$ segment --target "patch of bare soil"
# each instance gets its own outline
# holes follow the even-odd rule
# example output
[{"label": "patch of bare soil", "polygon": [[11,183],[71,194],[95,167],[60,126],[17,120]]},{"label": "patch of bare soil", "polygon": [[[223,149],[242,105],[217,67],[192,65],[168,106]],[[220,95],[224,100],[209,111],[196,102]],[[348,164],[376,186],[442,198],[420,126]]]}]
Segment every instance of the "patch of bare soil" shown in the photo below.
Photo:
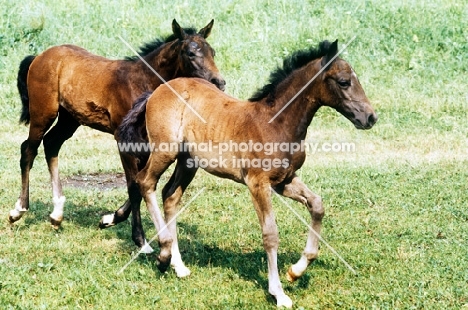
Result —
[{"label": "patch of bare soil", "polygon": [[66,178],[62,180],[62,185],[78,188],[95,188],[101,190],[120,188],[125,188],[126,184],[125,175],[122,173],[95,173],[91,174],[83,174],[73,175]]}]

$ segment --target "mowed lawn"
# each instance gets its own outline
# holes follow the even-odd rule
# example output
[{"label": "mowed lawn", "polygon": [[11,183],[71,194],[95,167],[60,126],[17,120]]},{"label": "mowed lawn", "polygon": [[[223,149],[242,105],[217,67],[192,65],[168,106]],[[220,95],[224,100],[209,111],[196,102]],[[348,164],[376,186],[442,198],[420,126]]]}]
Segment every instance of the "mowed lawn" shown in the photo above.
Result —
[{"label": "mowed lawn", "polygon": [[[356,275],[323,243],[319,257],[296,283],[287,283],[285,272],[299,258],[306,241],[307,228],[280,199],[274,196],[273,201],[280,233],[279,265],[282,284],[298,309],[468,309],[468,6],[462,1],[443,0],[427,1],[246,1],[210,2],[164,1],[160,3],[132,2],[59,1],[53,0],[16,2],[0,0],[0,170],[0,309],[274,309],[277,303],[268,293],[266,256],[263,249],[259,224],[246,187],[199,172],[181,202],[184,207],[199,191],[204,190],[179,217],[179,238],[183,259],[192,272],[189,278],[178,279],[172,270],[162,275],[157,269],[154,255],[140,256],[123,271],[119,272],[138,250],[131,240],[130,221],[104,231],[97,228],[101,215],[117,209],[127,198],[117,149],[113,137],[88,128],[80,128],[60,151],[60,169],[66,197],[65,219],[61,229],[55,231],[47,220],[52,208],[52,194],[42,146],[31,173],[30,212],[12,226],[6,220],[17,199],[21,186],[19,162],[21,142],[27,137],[28,128],[18,124],[21,103],[16,88],[16,77],[19,63],[26,55],[37,54],[54,45],[72,43],[113,60],[132,55],[119,36],[136,48],[149,41],[171,33],[171,22],[174,17],[183,26],[203,27],[213,18],[215,23],[209,42],[216,51],[216,62],[227,83],[226,93],[245,100],[267,82],[269,73],[294,51],[315,46],[321,41],[339,39],[340,48],[356,36],[342,55],[354,68],[368,97],[379,115],[379,122],[370,131],[359,131],[345,118],[329,108],[319,110],[309,129],[307,140],[320,146],[335,146],[334,151],[326,147],[311,151],[299,174],[314,192],[322,196],[326,212],[321,235],[355,271]],[[150,237],[156,233],[142,204],[145,230]],[[309,220],[309,214],[301,204],[287,202],[304,219]],[[161,187],[171,174],[165,174],[160,182]],[[354,145],[350,150],[339,146]]]}]

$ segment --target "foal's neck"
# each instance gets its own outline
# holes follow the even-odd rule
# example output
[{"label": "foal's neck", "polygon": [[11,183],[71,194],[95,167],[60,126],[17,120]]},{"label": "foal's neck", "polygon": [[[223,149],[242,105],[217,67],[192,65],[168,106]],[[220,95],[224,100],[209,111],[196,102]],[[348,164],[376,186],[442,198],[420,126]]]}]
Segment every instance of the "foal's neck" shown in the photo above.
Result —
[{"label": "foal's neck", "polygon": [[[175,78],[178,72],[177,56],[179,55],[174,51],[172,47],[175,42],[171,42],[163,45],[159,48],[143,58],[147,64],[142,62],[141,65],[145,66],[148,72],[150,80],[154,81],[154,88],[155,88],[164,82],[159,78],[159,76],[167,81]],[[149,68],[146,67],[148,63],[158,74],[156,74]]]},{"label": "foal's neck", "polygon": [[276,117],[272,122],[287,129],[291,136],[291,140],[301,140],[305,139],[307,129],[320,105],[319,97],[320,93],[319,84],[321,83],[320,76],[315,79],[303,90],[303,87],[312,80],[320,69],[320,58],[310,63],[303,67],[296,70],[287,78],[278,85],[276,89],[276,97],[272,109]]}]

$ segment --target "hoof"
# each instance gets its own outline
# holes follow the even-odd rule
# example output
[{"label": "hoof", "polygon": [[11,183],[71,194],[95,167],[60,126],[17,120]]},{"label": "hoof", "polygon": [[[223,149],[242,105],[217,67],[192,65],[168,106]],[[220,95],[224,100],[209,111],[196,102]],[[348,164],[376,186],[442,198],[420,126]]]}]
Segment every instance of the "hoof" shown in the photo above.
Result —
[{"label": "hoof", "polygon": [[9,212],[9,215],[8,220],[10,224],[12,224],[17,221],[21,219],[22,217],[28,210],[23,208],[21,205],[21,203],[19,199],[15,204],[15,208]]},{"label": "hoof", "polygon": [[171,256],[165,261],[161,261],[161,257],[159,255],[157,258],[157,266],[159,270],[161,273],[165,273],[169,267],[170,265],[171,260]]},{"label": "hoof", "polygon": [[12,224],[19,220],[20,218],[19,216],[19,218],[11,214],[11,211],[8,217],[8,220],[10,224]]},{"label": "hoof", "polygon": [[281,307],[292,308],[293,304],[292,300],[286,295],[284,295],[280,297],[277,297],[277,307]]},{"label": "hoof", "polygon": [[14,224],[18,219],[15,218],[11,215],[8,216],[8,221],[10,224]]},{"label": "hoof", "polygon": [[56,219],[50,216],[49,218],[50,220],[51,226],[56,230],[58,230],[60,228],[62,220],[63,220],[63,218],[61,219]]},{"label": "hoof", "polygon": [[288,281],[289,282],[291,283],[296,281],[300,276],[298,276],[293,272],[292,267],[290,267],[287,272],[286,277]]},{"label": "hoof", "polygon": [[99,228],[101,229],[105,229],[110,227],[115,226],[114,219],[114,214],[107,214],[102,217],[100,222],[99,223]]},{"label": "hoof", "polygon": [[179,266],[181,267],[175,267],[174,269],[176,272],[177,277],[180,278],[188,277],[191,273],[191,272],[188,268],[184,266]]},{"label": "hoof", "polygon": [[146,240],[145,241],[145,242],[143,246],[141,247],[140,252],[140,253],[145,254],[150,254],[154,253],[154,250]]}]

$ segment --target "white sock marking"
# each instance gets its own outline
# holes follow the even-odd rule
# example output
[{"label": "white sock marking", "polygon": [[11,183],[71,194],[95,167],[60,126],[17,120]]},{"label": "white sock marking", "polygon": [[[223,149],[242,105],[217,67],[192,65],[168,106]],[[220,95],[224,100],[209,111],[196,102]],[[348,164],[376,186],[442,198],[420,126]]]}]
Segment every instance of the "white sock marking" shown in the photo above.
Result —
[{"label": "white sock marking", "polygon": [[25,209],[22,207],[20,199],[19,198],[15,204],[15,208],[12,210],[11,210],[9,214],[11,219],[12,219],[15,221],[19,220],[23,215],[23,214],[29,210]]},{"label": "white sock marking", "polygon": [[114,224],[114,214],[107,214],[102,217],[102,222],[103,224],[108,226],[111,225],[113,226]]},{"label": "white sock marking", "polygon": [[60,221],[63,219],[63,212],[64,204],[66,200],[65,196],[60,196],[62,197],[53,197],[54,210],[53,211],[49,216],[55,220]]}]

